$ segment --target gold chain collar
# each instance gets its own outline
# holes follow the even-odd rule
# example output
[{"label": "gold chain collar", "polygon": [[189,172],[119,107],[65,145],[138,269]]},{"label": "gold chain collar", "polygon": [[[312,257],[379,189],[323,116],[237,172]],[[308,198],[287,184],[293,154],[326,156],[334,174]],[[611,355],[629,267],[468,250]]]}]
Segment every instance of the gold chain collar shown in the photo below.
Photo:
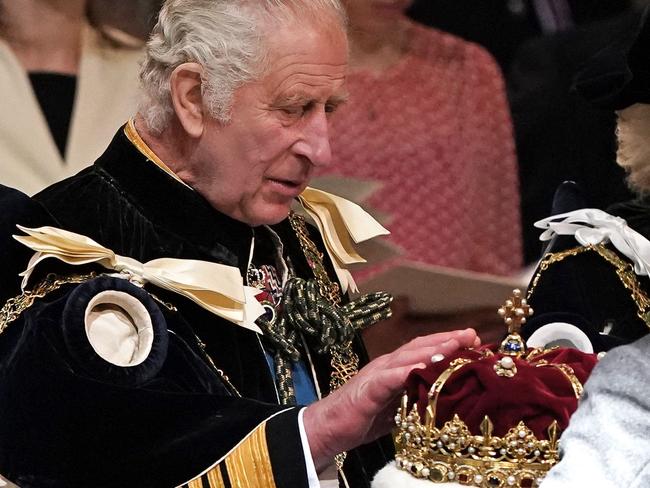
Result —
[{"label": "gold chain collar", "polygon": [[[320,294],[334,305],[339,305],[342,299],[339,285],[330,279],[323,263],[323,255],[309,237],[309,233],[303,216],[290,212],[289,221],[297,236],[302,250],[318,284]],[[352,343],[348,342],[333,348],[331,352],[330,363],[332,370],[329,384],[331,393],[343,385],[359,371],[359,358],[352,348]],[[335,455],[335,463],[339,471],[342,472],[342,468],[347,455],[346,451]]]},{"label": "gold chain collar", "polygon": [[0,310],[0,334],[2,334],[9,324],[16,320],[23,312],[32,306],[37,299],[43,298],[49,294],[68,284],[79,284],[91,280],[97,276],[94,272],[89,274],[79,275],[61,276],[50,274],[42,281],[31,290],[26,290],[17,296],[8,300]]},{"label": "gold chain collar", "polygon": [[556,253],[549,253],[544,256],[532,281],[527,294],[527,299],[530,300],[537,286],[542,274],[553,264],[560,262],[569,257],[575,256],[587,252],[594,252],[614,267],[617,275],[624,287],[629,290],[632,299],[637,307],[637,315],[650,329],[650,299],[640,283],[632,265],[628,262],[624,260],[616,253],[602,244],[595,245],[580,246]]},{"label": "gold chain collar", "polygon": [[341,295],[340,286],[336,283],[332,282],[327,272],[323,263],[323,253],[320,252],[314,243],[309,237],[309,232],[306,225],[305,218],[301,215],[291,212],[289,215],[289,221],[298,238],[301,248],[318,284],[320,294],[332,304],[337,305],[341,304]]}]

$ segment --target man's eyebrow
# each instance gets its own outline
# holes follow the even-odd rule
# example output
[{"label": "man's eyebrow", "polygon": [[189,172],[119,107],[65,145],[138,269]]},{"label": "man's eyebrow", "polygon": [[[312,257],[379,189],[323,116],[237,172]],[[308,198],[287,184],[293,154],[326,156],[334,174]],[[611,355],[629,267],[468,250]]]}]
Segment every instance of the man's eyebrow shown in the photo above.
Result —
[{"label": "man's eyebrow", "polygon": [[[277,105],[304,105],[310,102],[316,101],[315,99],[304,94],[299,93],[295,93],[290,95],[284,96],[278,99],[276,102]],[[346,102],[349,97],[349,93],[343,93],[334,95],[327,99],[326,103],[332,105],[338,106]]]},{"label": "man's eyebrow", "polygon": [[327,103],[330,104],[337,106],[341,105],[345,103],[349,100],[349,93],[345,92],[346,93],[336,94],[329,98]]},{"label": "man's eyebrow", "polygon": [[304,95],[299,93],[295,93],[290,95],[285,95],[277,99],[275,103],[282,105],[301,104],[305,103],[309,98]]}]

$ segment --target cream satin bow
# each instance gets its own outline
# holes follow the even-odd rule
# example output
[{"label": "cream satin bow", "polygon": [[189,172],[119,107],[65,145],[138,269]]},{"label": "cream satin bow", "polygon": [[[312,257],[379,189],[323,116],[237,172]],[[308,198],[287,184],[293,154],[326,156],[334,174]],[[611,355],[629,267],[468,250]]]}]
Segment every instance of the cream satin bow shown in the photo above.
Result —
[{"label": "cream satin bow", "polygon": [[203,261],[167,258],[156,259],[143,264],[134,259],[118,255],[88,237],[53,227],[43,227],[34,229],[18,226],[28,236],[14,236],[15,239],[36,252],[23,273],[22,288],[26,286],[29,278],[37,265],[42,261],[49,258],[55,258],[72,265],[80,265],[94,263],[130,276],[138,284],[148,283],[187,297],[205,309],[229,321],[261,334],[261,330],[254,321],[265,312],[255,297],[259,290],[245,286],[239,269],[231,266]]},{"label": "cream satin bow", "polygon": [[307,187],[298,198],[305,211],[313,218],[323,238],[328,253],[332,261],[343,292],[351,291],[358,292],[358,288],[351,274],[346,267],[351,264],[367,262],[357,252],[353,243],[357,244],[377,236],[390,234],[390,232],[382,226],[371,216],[358,205],[341,197],[313,188]]},{"label": "cream satin bow", "polygon": [[581,245],[586,246],[609,242],[620,252],[632,261],[635,273],[639,275],[650,276],[650,241],[627,225],[626,221],[619,217],[613,216],[601,210],[587,208],[552,216],[534,223],[535,227],[546,229],[540,236],[540,240],[546,241],[557,235],[573,235]]}]

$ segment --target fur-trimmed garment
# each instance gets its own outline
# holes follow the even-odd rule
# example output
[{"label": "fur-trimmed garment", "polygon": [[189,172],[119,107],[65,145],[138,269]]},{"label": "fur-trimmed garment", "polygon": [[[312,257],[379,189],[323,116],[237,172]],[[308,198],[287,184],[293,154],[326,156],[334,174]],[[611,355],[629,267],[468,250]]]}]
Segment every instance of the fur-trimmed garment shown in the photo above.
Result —
[{"label": "fur-trimmed garment", "polygon": [[372,482],[372,488],[432,488],[432,486],[439,486],[447,488],[462,488],[462,485],[452,482],[435,484],[428,480],[418,479],[406,472],[397,468],[393,461],[379,471]]}]

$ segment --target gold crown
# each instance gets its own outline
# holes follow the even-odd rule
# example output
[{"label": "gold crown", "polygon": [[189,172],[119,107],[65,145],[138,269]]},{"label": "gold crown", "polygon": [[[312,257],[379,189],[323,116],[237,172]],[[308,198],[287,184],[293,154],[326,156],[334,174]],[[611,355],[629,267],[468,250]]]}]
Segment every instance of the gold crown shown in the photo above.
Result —
[{"label": "gold crown", "polygon": [[434,419],[430,416],[428,407],[425,423],[421,423],[416,404],[408,413],[408,398],[404,396],[402,406],[395,418],[399,431],[395,438],[397,448],[396,465],[416,477],[438,482],[455,482],[465,485],[493,488],[510,487],[533,488],[538,486],[546,473],[558,460],[558,428],[555,420],[548,429],[549,440],[538,440],[530,429],[522,421],[502,437],[492,436],[492,423],[487,415],[482,421],[480,435],[473,435],[457,414],[440,429],[434,427]]},{"label": "gold crown", "polygon": [[[395,418],[397,429],[394,436],[396,448],[396,466],[417,478],[430,480],[437,483],[451,482],[484,488],[537,488],[546,473],[559,459],[558,448],[559,430],[557,420],[552,421],[547,429],[548,439],[538,439],[533,431],[521,420],[502,437],[493,435],[493,423],[486,415],[480,425],[480,433],[472,433],[466,424],[456,414],[440,428],[436,427],[436,411],[439,394],[449,378],[463,367],[494,355],[492,351],[486,349],[479,354],[477,359],[458,358],[453,360],[432,385],[428,395],[428,402],[423,423],[416,402],[409,411],[409,399],[407,393],[403,396],[401,405]],[[509,379],[517,374],[517,369],[513,358],[521,358],[529,362],[550,350],[527,350],[518,330],[532,311],[517,289],[514,294],[498,312],[508,327],[508,335],[501,344],[498,351],[502,356],[494,365],[495,374]],[[543,359],[534,364],[538,366],[555,366],[571,384],[577,397],[581,392],[581,384],[567,364],[549,364]]]}]

